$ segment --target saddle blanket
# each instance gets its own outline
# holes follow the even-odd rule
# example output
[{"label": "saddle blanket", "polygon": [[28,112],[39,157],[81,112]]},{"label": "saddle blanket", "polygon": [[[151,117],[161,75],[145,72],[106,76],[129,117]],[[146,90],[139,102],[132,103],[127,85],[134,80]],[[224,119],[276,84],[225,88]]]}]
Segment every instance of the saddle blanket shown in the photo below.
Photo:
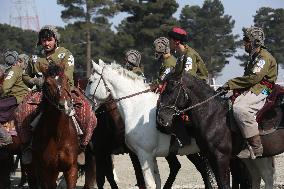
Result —
[{"label": "saddle blanket", "polygon": [[[26,143],[31,140],[32,132],[32,128],[30,124],[40,111],[40,107],[39,105],[41,101],[42,96],[42,92],[38,91],[31,91],[24,99],[22,103],[18,107],[15,114],[17,130],[22,143]],[[81,136],[81,145],[87,145],[91,138],[94,128],[96,127],[97,121],[95,114],[93,111],[91,106],[85,98],[83,94],[79,90],[75,90],[71,92],[72,98],[75,103],[75,109],[76,113],[75,117],[78,122],[80,127],[83,132],[83,136]]]}]

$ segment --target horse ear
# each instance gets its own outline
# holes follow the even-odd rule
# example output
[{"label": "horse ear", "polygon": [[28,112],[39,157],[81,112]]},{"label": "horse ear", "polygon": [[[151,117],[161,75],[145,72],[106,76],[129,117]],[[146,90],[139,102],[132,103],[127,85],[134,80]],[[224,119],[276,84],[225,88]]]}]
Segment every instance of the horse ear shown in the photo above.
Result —
[{"label": "horse ear", "polygon": [[99,65],[103,67],[104,65],[105,67],[105,64],[103,60],[99,59]]},{"label": "horse ear", "polygon": [[100,73],[102,69],[101,65],[98,64],[92,60],[92,68]]}]

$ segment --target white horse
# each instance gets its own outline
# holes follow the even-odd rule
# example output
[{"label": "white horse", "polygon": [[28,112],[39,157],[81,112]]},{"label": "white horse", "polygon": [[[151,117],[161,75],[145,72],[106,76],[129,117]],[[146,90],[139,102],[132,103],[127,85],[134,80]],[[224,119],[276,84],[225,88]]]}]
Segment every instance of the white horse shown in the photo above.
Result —
[{"label": "white horse", "polygon": [[[159,95],[151,92],[147,92],[128,98],[118,101],[118,108],[125,123],[125,138],[127,146],[137,154],[141,165],[147,188],[161,188],[161,182],[156,157],[165,157],[168,155],[169,151],[171,136],[162,133],[156,129],[156,104]],[[149,89],[149,85],[144,83],[144,78],[137,75],[121,67],[120,65],[116,64],[106,65],[101,60],[99,65],[93,62],[93,73],[90,77],[86,90],[86,95],[94,99],[97,103],[101,103],[105,102],[110,94],[115,99],[129,95]],[[182,155],[191,154],[199,152],[199,149],[194,140],[190,146],[186,146],[179,150],[179,154]]]},{"label": "white horse", "polygon": [[[114,64],[109,65],[100,60],[99,64],[93,63],[93,72],[89,79],[89,82],[86,89],[86,95],[99,104],[105,102],[110,94],[115,100],[132,94],[139,93],[139,94],[119,101],[117,102],[120,113],[125,123],[125,137],[127,146],[137,154],[141,165],[147,188],[161,188],[161,182],[156,157],[165,157],[169,154],[170,140],[171,140],[170,136],[162,133],[156,129],[156,108],[157,100],[159,95],[151,92],[138,93],[149,89],[149,85],[144,83],[144,78],[136,75],[134,73],[123,68],[119,64]],[[261,176],[267,185],[266,189],[269,189],[273,184],[273,177],[274,169],[271,164],[271,159],[267,158],[263,158],[257,161],[253,160],[246,161],[252,175],[253,185],[259,188]],[[194,139],[191,145],[181,148],[178,152],[179,155],[193,154],[199,152],[199,149]],[[253,170],[258,173],[252,173]],[[265,169],[262,168],[264,165]]]}]

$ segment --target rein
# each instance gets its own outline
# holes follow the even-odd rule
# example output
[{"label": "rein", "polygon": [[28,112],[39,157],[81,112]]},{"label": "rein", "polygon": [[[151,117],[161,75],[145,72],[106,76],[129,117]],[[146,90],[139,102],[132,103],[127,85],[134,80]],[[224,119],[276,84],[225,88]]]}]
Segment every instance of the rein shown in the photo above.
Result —
[{"label": "rein", "polygon": [[[129,98],[145,93],[151,92],[151,89],[148,89],[132,94],[122,97],[116,99],[112,99],[105,102],[103,103],[105,104],[114,102],[118,102],[125,99]],[[99,75],[101,76],[98,83],[96,87],[93,95],[92,96],[93,99],[95,99],[95,94],[100,83],[100,81],[103,81],[104,85],[110,94],[111,91],[107,85],[107,83],[106,83],[104,78],[103,77],[103,73],[105,66],[104,66],[102,70],[102,73],[98,73],[95,69],[94,72],[95,72]],[[87,98],[95,104],[97,104],[94,101],[85,95]]]},{"label": "rein", "polygon": [[182,88],[185,92],[185,96],[187,96],[186,91],[188,91],[188,89],[183,86],[182,81],[182,77],[180,82],[174,81],[177,82],[180,86],[177,97],[176,98],[175,102],[173,106],[166,106],[161,103],[160,105],[161,107],[165,107],[171,109],[172,109],[176,112],[175,115],[179,115],[185,112],[202,105],[212,100],[217,96],[218,96],[224,92],[222,92],[216,93],[216,94],[206,99],[205,100],[193,105],[181,110],[180,110],[175,106],[179,96],[181,90]]},{"label": "rein", "polygon": [[192,109],[208,102],[213,99],[217,96],[218,96],[224,92],[220,92],[206,99],[205,100],[198,103],[194,105],[190,106],[189,107],[182,110],[178,110],[179,115],[180,114]]}]

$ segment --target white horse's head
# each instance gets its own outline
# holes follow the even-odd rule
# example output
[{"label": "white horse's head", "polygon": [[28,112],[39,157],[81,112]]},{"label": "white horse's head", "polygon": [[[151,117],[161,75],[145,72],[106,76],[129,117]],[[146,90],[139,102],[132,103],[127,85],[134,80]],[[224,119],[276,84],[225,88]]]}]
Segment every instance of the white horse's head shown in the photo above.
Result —
[{"label": "white horse's head", "polygon": [[105,80],[103,75],[105,74],[105,69],[107,69],[107,65],[101,60],[99,60],[99,64],[98,64],[93,61],[92,62],[93,67],[92,69],[92,73],[88,81],[87,88],[86,86],[85,94],[91,99],[96,102],[98,106],[102,103],[106,101],[110,95],[110,91],[108,87],[109,86],[108,81]]}]

